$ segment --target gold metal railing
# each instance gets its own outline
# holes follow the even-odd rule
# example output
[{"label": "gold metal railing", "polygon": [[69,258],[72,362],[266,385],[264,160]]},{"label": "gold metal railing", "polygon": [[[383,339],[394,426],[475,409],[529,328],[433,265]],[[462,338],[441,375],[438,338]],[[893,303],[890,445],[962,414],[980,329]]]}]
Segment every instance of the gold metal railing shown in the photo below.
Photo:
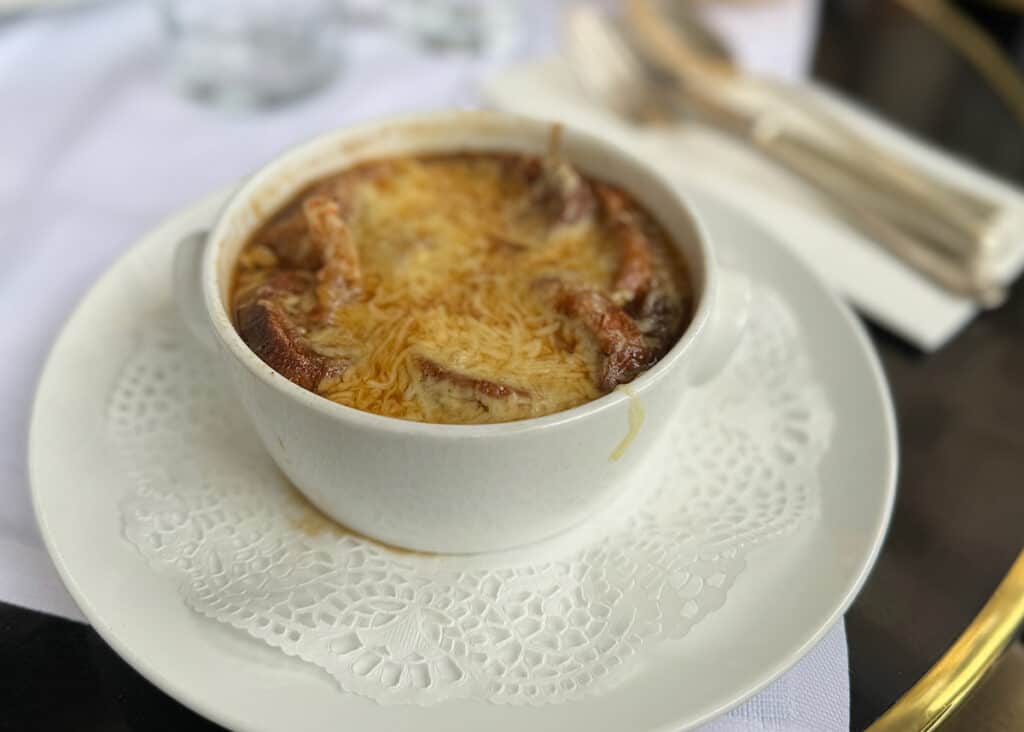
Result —
[{"label": "gold metal railing", "polygon": [[1024,625],[1024,553],[1022,551],[993,595],[967,628],[936,664],[880,718],[869,728],[868,732],[926,732],[935,729],[955,711],[980,682],[1006,649],[1014,642]]}]

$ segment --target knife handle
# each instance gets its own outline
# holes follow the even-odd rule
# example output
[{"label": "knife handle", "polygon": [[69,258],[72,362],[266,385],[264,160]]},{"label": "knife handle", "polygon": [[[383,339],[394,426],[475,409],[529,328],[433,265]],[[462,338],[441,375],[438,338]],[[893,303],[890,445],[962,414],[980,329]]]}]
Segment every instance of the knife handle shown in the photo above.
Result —
[{"label": "knife handle", "polygon": [[716,128],[730,133],[807,182],[826,199],[832,208],[850,223],[902,261],[947,290],[974,300],[984,307],[995,307],[1005,299],[1005,288],[987,275],[985,249],[993,222],[947,200],[908,188],[886,171],[871,165],[870,159],[856,160],[853,151],[846,153],[793,127],[781,117],[728,102],[712,93],[691,86],[685,90],[684,99],[688,112]]},{"label": "knife handle", "polygon": [[1005,300],[1006,292],[1002,285],[988,277],[977,261],[967,261],[951,255],[933,240],[925,238],[919,230],[880,211],[865,200],[864,188],[807,151],[805,146],[785,135],[778,135],[757,145],[765,154],[811,184],[825,197],[832,208],[860,231],[911,267],[951,292],[972,299],[985,308],[997,307]]},{"label": "knife handle", "polygon": [[847,162],[871,175],[880,175],[898,185],[897,193],[904,192],[931,205],[931,209],[956,217],[969,233],[984,234],[984,229],[1002,214],[1002,205],[987,197],[948,183],[912,162],[876,143],[815,96],[798,86],[772,79],[746,77],[741,83],[750,85],[770,103],[794,115],[802,116],[806,122],[826,133],[843,151]]}]

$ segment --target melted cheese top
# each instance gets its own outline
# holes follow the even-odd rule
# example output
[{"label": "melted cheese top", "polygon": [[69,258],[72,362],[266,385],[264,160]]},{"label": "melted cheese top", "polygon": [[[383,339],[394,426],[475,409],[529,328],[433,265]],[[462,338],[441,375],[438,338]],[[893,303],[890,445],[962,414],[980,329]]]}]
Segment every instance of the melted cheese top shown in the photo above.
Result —
[{"label": "melted cheese top", "polygon": [[[609,292],[619,265],[619,245],[597,216],[579,224],[555,226],[534,203],[523,177],[510,174],[513,156],[493,154],[464,154],[433,157],[391,159],[365,164],[314,186],[316,191],[345,196],[344,218],[359,254],[363,291],[358,298],[335,309],[326,323],[303,317],[310,304],[292,309],[315,352],[344,359],[348,365],[339,377],[323,381],[316,392],[335,402],[382,415],[420,421],[448,423],[500,422],[547,414],[576,406],[600,396],[596,378],[604,358],[593,335],[554,308],[536,281],[548,276]],[[262,282],[282,265],[257,233],[239,259],[235,295]],[[688,292],[681,264],[661,230],[650,222],[659,235],[655,253],[656,275],[682,296]],[[465,377],[507,386],[506,396],[493,398],[461,382],[425,376],[424,359]],[[267,225],[302,216],[301,206],[291,203]],[[301,238],[302,224],[296,223],[294,236]]]}]

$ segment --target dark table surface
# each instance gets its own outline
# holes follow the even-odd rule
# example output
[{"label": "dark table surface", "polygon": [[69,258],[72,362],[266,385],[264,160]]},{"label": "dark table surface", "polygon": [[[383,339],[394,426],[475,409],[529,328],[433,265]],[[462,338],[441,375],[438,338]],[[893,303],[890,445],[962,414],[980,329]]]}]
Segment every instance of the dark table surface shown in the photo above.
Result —
[{"label": "dark table surface", "polygon": [[[888,376],[898,417],[901,461],[898,497],[891,528],[878,564],[847,617],[852,699],[852,729],[863,729],[885,711],[935,663],[979,611],[1024,545],[1024,280],[1013,288],[1009,301],[999,309],[981,316],[950,344],[935,354],[924,355],[875,327],[870,330]],[[828,4],[816,61],[816,74],[884,116],[986,169],[1020,183],[1024,180],[1024,129],[974,71],[924,27],[890,1],[837,0]],[[1024,15],[994,9],[986,3],[965,1],[958,4],[1015,58],[1024,58]],[[1012,729],[1024,729],[1024,718]]]},{"label": "dark table surface", "polygon": [[[897,700],[943,653],[983,605],[1024,544],[1024,285],[1020,282],[1003,308],[983,315],[949,346],[927,357],[877,328],[871,331],[889,377],[899,419],[901,466],[898,500],[890,533],[874,573],[846,618],[851,668],[853,730],[862,730]],[[901,124],[1008,177],[1024,181],[1024,134],[996,97],[982,87],[973,73],[889,2],[838,0],[827,4],[815,73]],[[0,603],[0,730],[175,731],[218,729],[165,696],[121,660],[89,627]],[[1020,59],[1024,28],[1018,15],[965,5]]]}]

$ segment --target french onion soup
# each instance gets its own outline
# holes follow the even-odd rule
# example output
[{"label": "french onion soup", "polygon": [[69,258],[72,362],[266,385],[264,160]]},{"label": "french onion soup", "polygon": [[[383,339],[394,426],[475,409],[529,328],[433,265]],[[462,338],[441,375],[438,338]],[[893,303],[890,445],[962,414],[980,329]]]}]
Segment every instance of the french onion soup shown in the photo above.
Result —
[{"label": "french onion soup", "polygon": [[232,293],[233,320],[242,339],[266,364],[296,384],[340,404],[386,416],[431,423],[503,422],[551,414],[590,401],[631,380],[658,361],[676,342],[691,316],[692,296],[685,265],[663,228],[626,190],[582,175],[557,154],[557,143],[546,157],[494,152],[472,152],[398,157],[362,163],[308,187],[266,222],[246,244],[237,262]]}]

